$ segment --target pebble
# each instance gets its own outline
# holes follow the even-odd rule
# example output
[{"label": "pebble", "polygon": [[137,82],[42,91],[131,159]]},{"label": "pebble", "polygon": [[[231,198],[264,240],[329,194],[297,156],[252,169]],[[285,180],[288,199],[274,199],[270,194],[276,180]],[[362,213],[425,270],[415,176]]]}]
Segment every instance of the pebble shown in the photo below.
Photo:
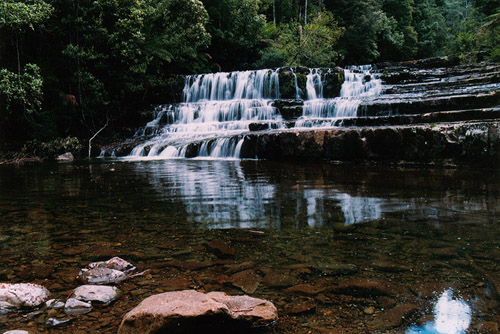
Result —
[{"label": "pebble", "polygon": [[74,298],[71,298],[67,300],[64,308],[64,312],[69,315],[75,315],[84,314],[89,312],[93,309],[91,303],[89,303],[83,302]]},{"label": "pebble", "polygon": [[71,322],[73,319],[70,318],[64,319],[49,318],[45,323],[48,326],[54,327],[58,326]]}]

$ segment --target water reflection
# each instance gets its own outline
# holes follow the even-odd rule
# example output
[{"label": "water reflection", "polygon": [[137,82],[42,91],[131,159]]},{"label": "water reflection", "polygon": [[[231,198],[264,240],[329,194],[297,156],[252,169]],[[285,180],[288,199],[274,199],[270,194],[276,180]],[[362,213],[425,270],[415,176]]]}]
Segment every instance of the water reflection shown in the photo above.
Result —
[{"label": "water reflection", "polygon": [[434,314],[435,320],[422,327],[413,327],[408,330],[407,334],[465,334],[471,323],[472,312],[470,307],[467,303],[460,299],[453,299],[453,289],[447,289],[439,298],[434,308]]},{"label": "water reflection", "polygon": [[[374,185],[369,190],[362,180],[360,185],[350,184],[347,188],[343,183],[345,175],[328,175],[329,169],[336,167],[328,166],[318,171],[316,166],[293,166],[291,170],[268,170],[266,164],[245,161],[173,160],[146,163],[134,163],[133,167],[138,177],[145,178],[155,191],[157,198],[168,201],[181,201],[187,214],[187,220],[196,227],[207,228],[254,228],[317,227],[340,223],[350,225],[380,220],[389,215],[400,215],[404,220],[413,221],[433,220],[437,224],[444,221],[454,221],[459,214],[488,210],[486,202],[464,197],[463,191],[439,190],[435,197],[427,195],[423,198],[417,193],[403,194],[405,189],[398,189],[399,192],[383,192]],[[402,188],[401,181],[393,178],[394,185],[388,186]],[[312,177],[313,181],[306,184],[300,180]]]}]

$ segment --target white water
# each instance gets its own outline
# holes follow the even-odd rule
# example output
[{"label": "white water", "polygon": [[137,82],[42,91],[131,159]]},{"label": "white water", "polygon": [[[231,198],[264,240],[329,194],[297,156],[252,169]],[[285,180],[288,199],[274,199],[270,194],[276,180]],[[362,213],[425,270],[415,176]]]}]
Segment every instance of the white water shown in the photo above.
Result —
[{"label": "white water", "polygon": [[303,116],[296,122],[296,127],[316,127],[333,126],[338,118],[353,117],[358,117],[358,107],[364,99],[376,96],[382,94],[382,83],[381,79],[371,73],[372,68],[369,64],[362,66],[353,66],[349,67],[344,70],[345,80],[341,88],[340,97],[329,99],[323,99],[323,85],[321,81],[321,72],[313,68],[307,77],[307,93],[308,99],[304,104]]},{"label": "white water", "polygon": [[[267,123],[274,128],[286,127],[282,117],[272,105],[273,101],[280,98],[278,70],[267,70],[226,72],[187,76],[183,91],[183,104],[158,106],[154,112],[155,118],[135,134],[137,139],[148,135],[152,138],[134,148],[128,157],[130,159],[151,159],[182,158],[188,156],[215,158],[239,158],[244,142],[245,135],[249,130],[249,125],[253,123]],[[305,96],[303,115],[297,120],[295,127],[333,126],[339,117],[355,117],[362,98],[379,95],[382,89],[381,81],[371,74],[371,66],[359,66],[345,69],[345,81],[341,89],[340,98],[324,99],[323,71],[319,69],[311,69],[307,77],[305,94],[298,87],[296,75],[292,69],[296,91],[296,100]]]},{"label": "white water", "polygon": [[128,158],[135,159],[176,158],[185,157],[189,145],[197,144],[198,148],[195,155],[199,157],[224,158],[239,158],[244,138],[238,135],[248,131],[250,123],[282,123],[282,118],[271,105],[272,101],[279,98],[279,83],[277,70],[257,70],[259,71],[225,72],[187,76],[183,92],[183,103],[158,107],[155,113],[156,118],[135,134],[136,136],[155,135],[155,137],[134,148]]}]

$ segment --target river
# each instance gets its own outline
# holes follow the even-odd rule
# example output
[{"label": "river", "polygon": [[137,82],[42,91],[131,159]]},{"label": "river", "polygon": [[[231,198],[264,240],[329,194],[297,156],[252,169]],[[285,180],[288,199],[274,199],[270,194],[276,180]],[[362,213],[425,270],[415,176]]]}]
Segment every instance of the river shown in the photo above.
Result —
[{"label": "river", "polygon": [[[486,329],[496,330],[500,321],[498,300],[500,244],[500,171],[496,169],[451,169],[395,165],[316,163],[292,163],[245,160],[172,159],[152,161],[99,160],[91,163],[49,164],[34,166],[0,166],[0,282],[34,282],[46,286],[55,298],[64,300],[79,284],[76,278],[80,269],[91,262],[119,256],[148,272],[119,284],[123,294],[113,305],[96,307],[91,313],[73,317],[72,321],[59,327],[50,327],[44,324],[48,317],[71,318],[60,311],[42,309],[40,313],[13,313],[0,316],[0,330],[23,328],[42,333],[115,333],[123,315],[147,296],[160,292],[185,289],[243,294],[269,299],[278,307],[280,318],[272,329],[277,333],[486,333]],[[456,310],[470,315],[470,321],[462,314],[442,315],[439,310],[444,305],[462,305]]]}]

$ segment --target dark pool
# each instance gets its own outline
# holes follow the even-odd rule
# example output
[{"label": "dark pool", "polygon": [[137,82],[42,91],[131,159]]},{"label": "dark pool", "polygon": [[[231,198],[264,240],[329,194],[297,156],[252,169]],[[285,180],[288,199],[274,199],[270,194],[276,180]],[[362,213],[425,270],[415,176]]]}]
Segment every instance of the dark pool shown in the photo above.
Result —
[{"label": "dark pool", "polygon": [[[25,329],[41,333],[115,333],[124,314],[149,295],[174,290],[225,291],[230,294],[246,294],[271,300],[278,307],[280,318],[269,331],[279,333],[496,333],[500,320],[500,169],[455,169],[322,163],[281,163],[261,161],[166,160],[135,162],[120,161],[31,166],[0,166],[0,282],[32,282],[42,284],[51,291],[52,297],[64,300],[79,283],[76,279],[79,269],[91,262],[120,256],[147,273],[121,283],[122,297],[110,306],[96,306],[91,313],[70,317],[60,311],[41,309],[36,312],[0,314],[0,330]],[[55,328],[44,324],[48,317],[73,320]],[[234,255],[222,253],[212,245],[219,244],[234,250]]]}]

